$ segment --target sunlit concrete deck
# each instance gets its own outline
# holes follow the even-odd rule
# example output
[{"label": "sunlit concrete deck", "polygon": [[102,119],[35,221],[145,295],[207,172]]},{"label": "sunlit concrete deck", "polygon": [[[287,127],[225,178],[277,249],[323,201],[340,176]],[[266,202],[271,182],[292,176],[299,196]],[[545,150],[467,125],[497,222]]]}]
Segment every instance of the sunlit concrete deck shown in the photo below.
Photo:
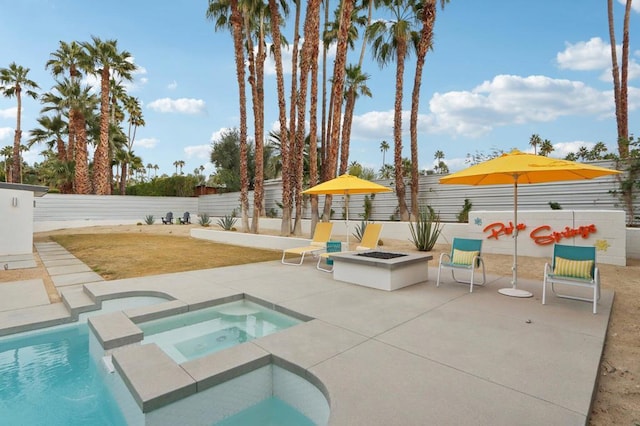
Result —
[{"label": "sunlit concrete deck", "polygon": [[531,291],[535,296],[526,300],[499,295],[497,290],[510,285],[510,277],[488,276],[488,284],[469,293],[468,287],[447,281],[438,288],[430,281],[389,292],[334,281],[331,275],[317,271],[311,258],[302,268],[282,265],[279,261],[114,281],[65,286],[62,292],[68,294],[67,310],[62,304],[37,306],[0,312],[0,333],[27,328],[36,323],[47,324],[71,320],[70,313],[85,310],[93,301],[128,295],[163,295],[192,307],[204,306],[209,300],[240,292],[271,302],[315,319],[280,333],[246,343],[268,352],[310,373],[322,382],[327,392],[331,408],[330,425],[412,425],[433,424],[554,425],[586,424],[596,383],[613,297],[612,291],[603,291],[597,315],[592,315],[590,303],[552,298],[545,307],[540,303],[541,285],[540,281],[521,280],[518,287]]}]

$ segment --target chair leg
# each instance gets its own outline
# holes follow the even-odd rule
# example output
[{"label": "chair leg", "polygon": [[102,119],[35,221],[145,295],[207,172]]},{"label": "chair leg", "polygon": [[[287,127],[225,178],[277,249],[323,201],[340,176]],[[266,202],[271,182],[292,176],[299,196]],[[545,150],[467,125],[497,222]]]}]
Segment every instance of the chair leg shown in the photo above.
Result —
[{"label": "chair leg", "polygon": [[594,292],[593,297],[594,295],[593,306],[593,314],[596,314],[597,312],[598,288],[598,287],[596,284],[594,287]]},{"label": "chair leg", "polygon": [[545,305],[546,303],[546,294],[547,280],[546,273],[543,280],[543,285],[542,300],[542,304]]},{"label": "chair leg", "polygon": [[474,292],[473,291],[473,287],[474,277],[475,268],[472,268],[471,270],[470,287],[470,293]]},{"label": "chair leg", "polygon": [[438,268],[437,279],[436,286],[439,287],[440,280],[441,266],[440,264]]}]

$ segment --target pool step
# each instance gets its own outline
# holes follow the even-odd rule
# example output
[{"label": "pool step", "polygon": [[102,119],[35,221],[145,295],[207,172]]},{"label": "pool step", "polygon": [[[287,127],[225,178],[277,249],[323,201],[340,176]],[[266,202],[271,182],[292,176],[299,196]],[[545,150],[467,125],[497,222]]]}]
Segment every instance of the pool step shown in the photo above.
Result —
[{"label": "pool step", "polygon": [[100,304],[97,303],[85,289],[83,285],[78,286],[68,287],[61,290],[62,301],[64,305],[70,313],[72,318],[77,319],[79,314],[100,309]]}]

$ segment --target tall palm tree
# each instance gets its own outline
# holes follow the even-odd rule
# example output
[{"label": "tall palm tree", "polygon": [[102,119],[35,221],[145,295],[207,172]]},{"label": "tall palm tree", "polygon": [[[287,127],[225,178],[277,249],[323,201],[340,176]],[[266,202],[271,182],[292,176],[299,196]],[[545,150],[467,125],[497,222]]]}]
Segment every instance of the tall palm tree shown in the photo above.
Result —
[{"label": "tall palm tree", "polygon": [[546,139],[541,143],[540,148],[540,155],[544,156],[548,156],[550,153],[554,151],[554,148],[551,142],[547,139]]},{"label": "tall palm tree", "polygon": [[21,148],[21,140],[22,132],[21,125],[22,103],[22,94],[23,90],[26,95],[36,99],[38,95],[35,90],[39,88],[36,82],[28,78],[29,69],[18,65],[13,61],[8,68],[0,68],[0,94],[8,98],[16,97],[17,104],[16,125],[14,134],[13,153],[13,164],[10,182],[17,183],[21,181],[21,172],[22,160],[20,146]]},{"label": "tall palm tree", "polygon": [[396,194],[398,201],[399,212],[401,220],[408,220],[409,216],[405,199],[406,189],[403,176],[402,163],[402,111],[404,68],[410,42],[417,36],[412,27],[415,17],[414,5],[412,1],[396,0],[383,0],[382,3],[392,19],[388,21],[377,21],[371,24],[367,30],[367,36],[372,42],[372,53],[382,68],[394,59],[396,63],[396,77],[394,111],[394,157]]},{"label": "tall palm tree", "polygon": [[[128,131],[126,137],[126,149],[129,153],[133,153],[133,147],[137,131],[137,128],[146,124],[142,114],[142,110],[138,98],[130,96],[125,96],[124,107],[128,114]],[[121,169],[120,178],[120,194],[125,196],[126,188],[127,168],[131,155],[127,156],[119,156],[124,161],[119,161]]]},{"label": "tall palm tree", "polygon": [[618,65],[614,23],[613,0],[607,0],[608,12],[608,20],[612,66],[612,72],[614,87],[614,96],[618,137],[618,149],[620,157],[624,159],[629,156],[628,112],[628,104],[627,93],[629,42],[629,22],[632,0],[626,0],[623,28],[622,56],[621,61],[621,71]]},{"label": "tall palm tree", "polygon": [[240,175],[241,189],[240,193],[241,213],[241,221],[243,229],[246,233],[249,229],[248,214],[248,169],[247,146],[247,123],[245,74],[243,42],[244,35],[243,30],[243,24],[244,22],[238,0],[209,0],[206,16],[209,20],[214,20],[216,30],[228,27],[226,19],[221,19],[224,15],[225,8],[230,10],[229,18],[231,35],[233,39],[237,81],[238,85],[240,116]]},{"label": "tall palm tree", "polygon": [[[437,11],[436,4],[437,0],[422,0],[416,7],[416,13],[417,17],[422,24],[421,30],[418,34],[417,42],[415,47],[417,56],[412,95],[410,122],[411,154],[411,160],[413,166],[411,176],[411,211],[414,216],[418,216],[418,191],[419,187],[418,176],[418,168],[419,164],[418,153],[418,131],[417,127],[421,84],[423,71],[427,53],[432,47],[433,34]],[[442,8],[450,0],[440,0]]]},{"label": "tall palm tree", "polygon": [[[282,210],[281,235],[289,235],[291,232],[291,190],[290,167],[289,132],[287,131],[286,104],[284,88],[284,75],[282,61],[282,55],[280,43],[275,42],[272,46],[276,72],[280,134],[280,138],[281,146],[280,150],[282,179]],[[281,18],[278,6],[275,0],[269,0],[271,31],[273,40],[281,40],[280,24]]]},{"label": "tall palm tree", "polygon": [[366,84],[370,76],[362,71],[360,66],[354,65],[349,65],[346,70],[346,74],[345,85],[346,85],[345,96],[346,100],[341,140],[340,157],[340,162],[339,175],[343,174],[347,172],[351,129],[356,100],[361,95],[371,97],[372,93]]},{"label": "tall palm tree", "polygon": [[42,101],[45,105],[41,112],[54,111],[70,115],[68,126],[73,125],[73,132],[75,136],[74,146],[67,146],[67,152],[72,149],[75,163],[74,174],[74,192],[80,194],[91,194],[91,183],[89,175],[87,139],[93,127],[95,112],[98,102],[97,97],[92,94],[89,87],[81,87],[79,81],[74,82],[66,78],[54,85],[53,91],[43,94]]},{"label": "tall palm tree", "polygon": [[533,147],[534,149],[534,155],[538,155],[538,147],[542,145],[542,141],[541,137],[537,134],[532,134],[529,141],[529,145]]},{"label": "tall palm tree", "polygon": [[383,156],[383,163],[382,167],[385,167],[386,163],[385,162],[385,156],[390,147],[387,141],[385,140],[383,140],[380,145],[380,151],[382,152]]},{"label": "tall palm tree", "polygon": [[[58,166],[68,163],[64,137],[67,132],[67,124],[59,112],[52,116],[46,115],[40,116],[37,120],[39,127],[30,130],[30,137],[27,145],[30,147],[37,143],[43,143],[47,145],[48,150],[57,161]],[[73,176],[65,173],[70,169],[64,165],[61,169],[65,171],[64,177],[70,177],[68,180],[57,178],[55,180],[58,189],[62,194],[72,193],[73,187]]]},{"label": "tall palm tree", "polygon": [[[304,170],[305,128],[305,115],[308,83],[313,64],[317,62],[317,57],[319,38],[319,31],[320,9],[321,0],[312,0],[308,2],[304,25],[304,33],[305,39],[301,50],[300,67],[300,76],[299,93],[297,97],[297,127],[295,135],[295,157],[299,157],[293,168],[295,172],[295,195],[296,213],[294,225],[294,234],[301,234],[302,198],[303,175]],[[308,151],[316,153],[315,145]],[[315,163],[314,172],[317,176],[317,163]],[[317,221],[317,203],[316,205],[316,223]]]},{"label": "tall palm tree", "polygon": [[117,40],[104,40],[92,35],[92,42],[81,43],[87,54],[89,72],[100,77],[100,138],[94,153],[93,177],[95,193],[99,195],[107,195],[111,193],[110,170],[109,134],[110,114],[110,84],[111,78],[116,76],[122,80],[132,81],[132,73],[136,68],[132,61],[131,53],[124,51],[118,51]]},{"label": "tall palm tree", "polygon": [[[69,79],[72,84],[78,83],[82,75],[80,70],[86,61],[86,53],[80,44],[74,41],[70,43],[60,41],[59,48],[50,55],[50,59],[46,63],[45,68],[50,68],[54,77],[58,77],[64,75],[67,70]],[[74,157],[75,135],[75,124],[72,119],[77,115],[74,111],[68,111],[69,121],[68,130],[68,138],[67,161],[73,161]]]},{"label": "tall palm tree", "polygon": [[[346,60],[349,40],[348,33],[351,26],[351,20],[352,12],[355,6],[355,0],[344,0],[342,4],[342,13],[340,17],[335,60],[333,73],[332,96],[333,102],[331,106],[331,128],[328,139],[328,154],[326,164],[323,164],[323,170],[326,168],[325,178],[332,178],[335,176],[338,158],[339,138],[342,110],[342,103],[344,91],[344,82],[346,71]],[[329,220],[331,207],[332,197],[329,195],[325,197],[325,204],[323,214],[323,220]]]}]

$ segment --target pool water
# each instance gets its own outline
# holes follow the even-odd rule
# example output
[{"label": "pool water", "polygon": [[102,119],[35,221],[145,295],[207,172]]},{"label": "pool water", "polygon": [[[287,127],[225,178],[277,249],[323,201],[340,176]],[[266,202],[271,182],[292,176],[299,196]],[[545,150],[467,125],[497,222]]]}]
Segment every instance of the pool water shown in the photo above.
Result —
[{"label": "pool water", "polygon": [[101,373],[89,355],[88,327],[85,323],[41,332],[24,337],[4,338],[0,341],[0,423],[10,425],[122,425],[127,424],[117,405],[102,380]]},{"label": "pool water", "polygon": [[277,397],[272,397],[223,420],[215,424],[215,426],[309,426],[313,426],[314,422],[294,408]]},{"label": "pool water", "polygon": [[274,333],[298,324],[302,321],[246,300],[241,300],[203,309],[137,324],[144,334],[143,344],[154,343],[161,347],[175,362],[180,363],[194,359],[261,337]]}]

